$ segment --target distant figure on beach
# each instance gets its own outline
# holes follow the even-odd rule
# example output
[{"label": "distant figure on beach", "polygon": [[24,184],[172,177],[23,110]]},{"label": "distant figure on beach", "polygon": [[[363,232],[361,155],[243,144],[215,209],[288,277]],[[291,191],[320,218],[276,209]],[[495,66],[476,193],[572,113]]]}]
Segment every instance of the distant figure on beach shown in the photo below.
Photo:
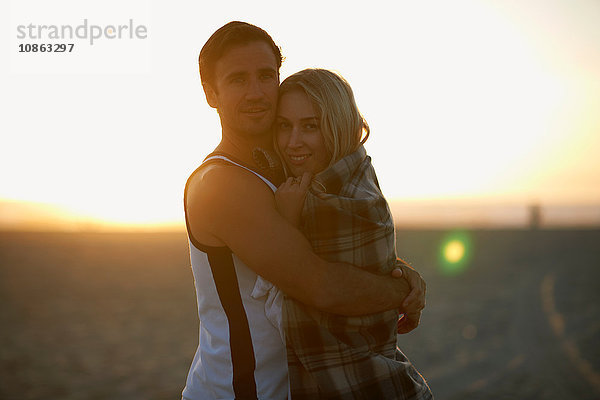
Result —
[{"label": "distant figure on beach", "polygon": [[182,399],[231,399],[235,398],[286,399],[289,394],[285,347],[279,331],[266,317],[267,301],[273,297],[260,293],[261,276],[291,298],[321,311],[347,316],[357,316],[399,309],[408,315],[414,315],[421,311],[425,302],[425,284],[417,272],[400,263],[394,276],[374,274],[345,263],[325,261],[315,254],[305,236],[277,211],[274,194],[280,182],[273,182],[278,176],[272,133],[279,91],[279,70],[282,60],[280,49],[263,29],[243,22],[231,22],[218,29],[208,40],[200,52],[199,67],[202,84],[208,104],[218,111],[222,128],[222,141],[187,180],[184,196],[185,216],[200,319],[199,342],[182,395]]},{"label": "distant figure on beach", "polygon": [[538,204],[534,204],[529,206],[529,226],[531,230],[537,230],[540,228],[541,222],[541,206]]},{"label": "distant figure on beach", "polygon": [[[397,265],[394,225],[388,205],[381,192],[375,172],[363,145],[369,135],[369,127],[357,108],[351,87],[341,76],[324,69],[306,69],[289,77],[281,83],[275,128],[276,148],[285,164],[289,178],[280,186],[275,195],[278,211],[292,224],[300,229],[308,239],[315,253],[329,262],[344,262],[375,274],[388,275]],[[292,399],[345,398],[378,399],[431,399],[432,395],[425,381],[396,345],[396,331],[408,332],[418,325],[421,313],[406,314],[398,323],[399,314],[397,309],[361,316],[348,317],[327,313],[289,297],[284,300],[283,323]]]}]

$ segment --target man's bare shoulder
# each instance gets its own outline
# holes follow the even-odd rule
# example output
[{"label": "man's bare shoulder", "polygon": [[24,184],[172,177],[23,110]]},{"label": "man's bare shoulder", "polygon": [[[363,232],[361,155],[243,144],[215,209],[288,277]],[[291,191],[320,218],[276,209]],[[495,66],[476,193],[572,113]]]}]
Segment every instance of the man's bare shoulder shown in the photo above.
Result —
[{"label": "man's bare shoulder", "polygon": [[270,188],[259,178],[251,172],[227,162],[211,162],[211,163],[198,169],[188,178],[187,187],[187,195],[205,197],[209,195],[218,197],[231,196],[237,198],[241,196],[245,197],[248,191],[259,193],[272,194]]},{"label": "man's bare shoulder", "polygon": [[195,171],[188,180],[185,196],[185,205],[188,224],[194,237],[203,244],[214,246],[227,244],[227,236],[233,227],[239,228],[240,222],[248,218],[249,214],[256,213],[266,216],[276,211],[273,192],[261,179],[251,172],[232,164],[218,163],[211,163]]}]

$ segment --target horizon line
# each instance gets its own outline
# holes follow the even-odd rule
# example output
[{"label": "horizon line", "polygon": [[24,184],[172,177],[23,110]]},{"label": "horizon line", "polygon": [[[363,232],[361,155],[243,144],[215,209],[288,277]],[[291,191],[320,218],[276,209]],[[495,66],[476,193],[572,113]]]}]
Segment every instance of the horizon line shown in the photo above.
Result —
[{"label": "horizon line", "polygon": [[[600,227],[600,203],[546,205],[533,202],[526,203],[477,201],[470,199],[460,200],[454,199],[450,201],[414,201],[394,200],[389,203],[396,227],[400,229],[447,229],[451,228],[480,229],[509,228],[526,229],[532,226],[538,228],[591,228]],[[130,232],[163,232],[185,230],[185,221],[183,216],[178,219],[146,221],[132,221],[126,222],[110,220],[72,213],[62,207],[44,203],[16,201],[8,201],[0,199],[0,231],[82,231],[96,232],[101,231]]]}]

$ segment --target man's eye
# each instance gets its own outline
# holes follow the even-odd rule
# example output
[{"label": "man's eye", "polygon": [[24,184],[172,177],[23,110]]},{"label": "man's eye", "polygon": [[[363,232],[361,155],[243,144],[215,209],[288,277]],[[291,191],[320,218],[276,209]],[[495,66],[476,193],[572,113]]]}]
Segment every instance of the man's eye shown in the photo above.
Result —
[{"label": "man's eye", "polygon": [[231,83],[238,84],[244,83],[244,78],[240,77],[236,77],[238,78],[233,78],[231,81]]},{"label": "man's eye", "polygon": [[277,123],[277,128],[281,130],[285,129],[289,129],[290,125],[288,122],[287,122],[282,121]]},{"label": "man's eye", "polygon": [[313,123],[307,123],[309,124],[305,124],[304,127],[307,130],[314,130],[318,129],[318,125]]},{"label": "man's eye", "polygon": [[266,80],[268,80],[273,79],[275,75],[272,73],[265,73],[261,75],[261,79]]}]

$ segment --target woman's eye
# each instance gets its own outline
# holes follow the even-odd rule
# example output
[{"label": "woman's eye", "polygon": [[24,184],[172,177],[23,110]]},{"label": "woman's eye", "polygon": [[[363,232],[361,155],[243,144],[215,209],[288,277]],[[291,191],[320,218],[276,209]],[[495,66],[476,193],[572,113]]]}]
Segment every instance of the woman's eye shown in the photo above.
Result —
[{"label": "woman's eye", "polygon": [[318,129],[318,125],[317,124],[309,123],[311,124],[305,124],[304,127],[306,130],[314,130]]},{"label": "woman's eye", "polygon": [[286,122],[280,122],[277,124],[277,128],[281,130],[284,129],[288,129],[290,126],[290,124]]}]

